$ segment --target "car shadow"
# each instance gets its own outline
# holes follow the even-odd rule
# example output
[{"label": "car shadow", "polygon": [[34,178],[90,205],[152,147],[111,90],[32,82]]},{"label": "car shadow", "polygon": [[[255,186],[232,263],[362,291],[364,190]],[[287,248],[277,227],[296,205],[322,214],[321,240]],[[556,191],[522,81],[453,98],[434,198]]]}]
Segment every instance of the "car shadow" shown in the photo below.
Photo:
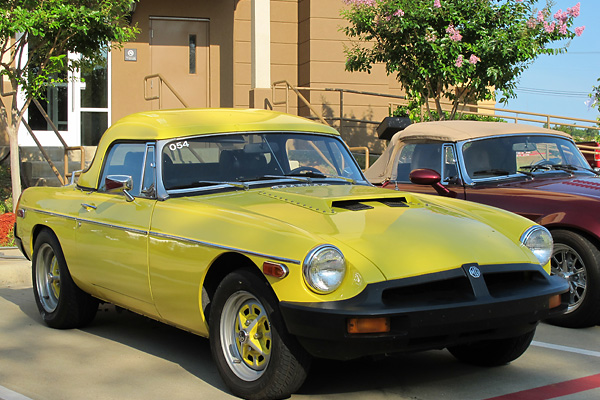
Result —
[{"label": "car shadow", "polygon": [[[384,397],[390,394],[398,394],[404,397],[427,398],[427,387],[438,385],[442,382],[462,382],[465,391],[475,381],[485,381],[489,379],[489,369],[470,366],[459,362],[446,351],[433,350],[425,352],[401,354],[383,358],[367,358],[349,361],[315,360],[305,383],[293,397],[343,395],[350,393],[380,393]],[[108,304],[102,304],[94,321],[80,331],[120,344],[180,366],[190,374],[223,393],[229,393],[219,375],[212,359],[208,340],[198,336]],[[0,287],[0,297],[15,304],[25,316],[10,327],[12,334],[18,335],[20,331],[32,325],[44,326],[36,307],[31,288],[12,288]],[[494,369],[494,375],[508,378],[523,374],[518,362],[511,366]]]}]

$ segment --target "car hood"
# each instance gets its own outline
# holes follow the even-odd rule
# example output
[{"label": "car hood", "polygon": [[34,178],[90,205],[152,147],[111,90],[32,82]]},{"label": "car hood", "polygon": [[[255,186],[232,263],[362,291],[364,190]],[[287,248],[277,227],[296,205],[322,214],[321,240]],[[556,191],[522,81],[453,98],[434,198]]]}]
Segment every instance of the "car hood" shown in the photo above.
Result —
[{"label": "car hood", "polygon": [[[361,265],[373,264],[388,280],[457,268],[467,263],[491,264],[506,263],[535,262],[534,256],[519,243],[519,237],[531,223],[525,219],[498,209],[478,204],[439,197],[396,192],[367,186],[347,185],[291,185],[237,192],[214,197],[209,200],[215,206],[214,215],[227,213],[228,217],[222,219],[221,230],[235,233],[237,244],[245,242],[248,250],[264,253],[288,248],[291,253],[284,256],[302,260],[311,249],[320,244],[334,244],[344,253],[349,263],[361,271]],[[206,203],[207,198],[200,196],[192,199]],[[286,247],[285,242],[290,240],[294,243]],[[235,218],[235,226],[227,227]],[[266,227],[270,232],[259,232]]]},{"label": "car hood", "polygon": [[550,192],[569,194],[595,198],[600,200],[600,177],[596,176],[581,176],[565,179],[538,179],[522,186],[523,187]]}]

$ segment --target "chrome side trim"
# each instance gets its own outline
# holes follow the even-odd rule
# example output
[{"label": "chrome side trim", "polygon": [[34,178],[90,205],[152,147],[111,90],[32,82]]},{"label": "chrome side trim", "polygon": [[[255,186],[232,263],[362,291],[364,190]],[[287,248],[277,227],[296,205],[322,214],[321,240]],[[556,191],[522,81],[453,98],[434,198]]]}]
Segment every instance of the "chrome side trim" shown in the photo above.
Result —
[{"label": "chrome side trim", "polygon": [[85,219],[77,218],[77,220],[80,224],[82,222],[97,225],[111,228],[116,229],[120,229],[124,231],[141,234],[145,236],[149,235],[149,231],[140,229],[133,228],[117,225],[99,222],[97,221],[89,220]]},{"label": "chrome side trim", "polygon": [[267,254],[254,252],[237,248],[211,243],[193,239],[186,238],[178,236],[166,234],[150,231],[150,236],[154,236],[160,238],[169,239],[187,242],[213,248],[232,251],[238,252],[244,254],[266,258],[272,260],[286,263],[290,263],[299,265],[302,263],[298,260],[290,259],[282,257],[274,256]]},{"label": "chrome side trim", "polygon": [[67,215],[56,213],[30,208],[22,208],[26,211],[28,210],[31,212],[37,213],[50,216],[60,217],[76,221],[78,218]]},{"label": "chrome side trim", "polygon": [[30,211],[50,216],[63,218],[81,223],[83,222],[112,228],[117,229],[121,229],[125,231],[147,235],[149,234],[149,231],[117,225],[104,223],[96,221],[80,218],[75,217],[67,215],[56,213],[40,210],[33,209],[29,209]]},{"label": "chrome side trim", "polygon": [[274,256],[267,254],[249,251],[238,248],[226,246],[188,238],[151,231],[137,229],[94,221],[85,219],[77,218],[61,214],[46,211],[30,209],[32,212],[36,212],[50,216],[61,217],[71,220],[80,222],[84,222],[117,229],[122,229],[131,232],[161,238],[181,241],[218,249],[233,251],[248,255],[260,257],[275,261],[300,265],[302,261],[282,257]]}]

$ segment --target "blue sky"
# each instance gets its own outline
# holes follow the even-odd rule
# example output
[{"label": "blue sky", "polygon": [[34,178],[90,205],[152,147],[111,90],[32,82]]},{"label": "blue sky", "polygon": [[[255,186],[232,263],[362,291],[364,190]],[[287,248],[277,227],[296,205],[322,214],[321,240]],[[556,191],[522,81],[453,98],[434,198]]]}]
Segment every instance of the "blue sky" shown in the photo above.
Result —
[{"label": "blue sky", "polygon": [[[497,105],[497,107],[532,112],[594,120],[600,116],[597,107],[590,109],[584,104],[593,87],[600,84],[597,80],[600,76],[600,0],[555,0],[552,9],[553,14],[560,9],[565,10],[581,2],[581,15],[575,19],[574,27],[585,25],[583,35],[572,40],[565,54],[546,56],[540,56],[521,76],[518,82],[516,99],[510,99],[507,105]],[[539,9],[543,8],[545,1],[539,1]]]}]

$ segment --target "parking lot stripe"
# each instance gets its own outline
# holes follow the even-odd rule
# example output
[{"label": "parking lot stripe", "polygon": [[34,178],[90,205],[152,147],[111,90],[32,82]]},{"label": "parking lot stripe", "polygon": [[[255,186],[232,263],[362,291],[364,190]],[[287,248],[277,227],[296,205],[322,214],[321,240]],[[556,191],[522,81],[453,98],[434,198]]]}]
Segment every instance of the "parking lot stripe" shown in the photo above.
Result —
[{"label": "parking lot stripe", "polygon": [[21,394],[20,394],[2,386],[0,386],[0,400],[33,400]]},{"label": "parking lot stripe", "polygon": [[487,399],[485,400],[544,400],[553,399],[589,390],[595,389],[600,387],[600,374],[590,376],[573,380],[561,382],[545,386],[508,394]]},{"label": "parking lot stripe", "polygon": [[571,347],[564,346],[541,342],[533,341],[531,345],[539,347],[547,348],[557,350],[586,355],[597,357],[600,357],[600,352],[587,350]]}]

